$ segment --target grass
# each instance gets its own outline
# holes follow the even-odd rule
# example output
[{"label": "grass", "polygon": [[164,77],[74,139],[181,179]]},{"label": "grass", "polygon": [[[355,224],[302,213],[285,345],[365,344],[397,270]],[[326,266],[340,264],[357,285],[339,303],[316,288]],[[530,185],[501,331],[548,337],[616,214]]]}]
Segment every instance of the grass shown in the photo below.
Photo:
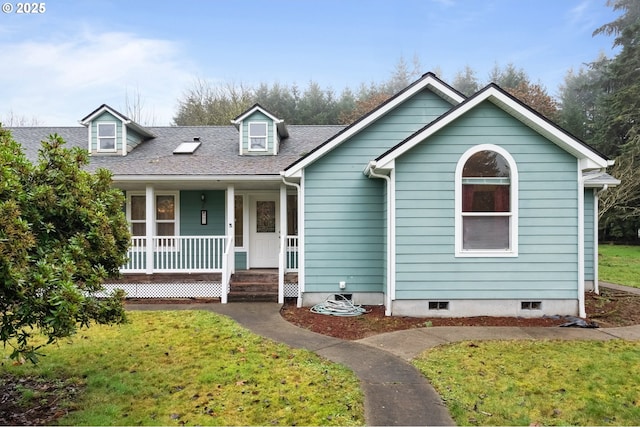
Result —
[{"label": "grass", "polygon": [[464,342],[435,348],[424,352],[414,363],[431,382],[444,399],[457,425],[637,425],[640,418],[640,369],[640,342],[613,340],[608,342],[508,341]]},{"label": "grass", "polygon": [[116,327],[94,326],[78,334],[72,342],[46,348],[46,357],[42,357],[38,366],[27,364],[13,367],[6,359],[9,350],[5,351],[2,371],[20,376],[38,376],[52,378],[66,378],[83,384],[84,390],[72,404],[76,409],[57,422],[66,425],[362,425],[364,421],[363,397],[357,377],[347,368],[327,361],[308,351],[296,350],[270,341],[251,333],[226,317],[201,311],[129,312],[130,324]]},{"label": "grass", "polygon": [[599,245],[599,272],[600,280],[607,282],[640,288],[640,246],[610,245]]}]

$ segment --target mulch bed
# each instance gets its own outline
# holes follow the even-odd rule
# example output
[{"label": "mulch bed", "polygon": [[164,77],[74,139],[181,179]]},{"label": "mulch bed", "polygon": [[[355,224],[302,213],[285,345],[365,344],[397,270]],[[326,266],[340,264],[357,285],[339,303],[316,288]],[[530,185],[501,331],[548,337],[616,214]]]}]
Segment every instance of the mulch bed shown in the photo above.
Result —
[{"label": "mulch bed", "polygon": [[[358,340],[372,335],[399,330],[431,326],[502,326],[525,327],[557,327],[571,320],[563,317],[522,318],[504,317],[434,318],[388,317],[384,315],[384,306],[365,306],[367,314],[355,317],[339,317],[313,313],[307,308],[297,308],[293,300],[287,302],[281,310],[281,314],[285,319],[299,327],[307,329],[326,335],[347,340]],[[640,295],[606,288],[602,288],[600,294],[587,293],[585,299],[586,310],[589,317],[588,322],[603,327],[614,327],[640,324]]]}]

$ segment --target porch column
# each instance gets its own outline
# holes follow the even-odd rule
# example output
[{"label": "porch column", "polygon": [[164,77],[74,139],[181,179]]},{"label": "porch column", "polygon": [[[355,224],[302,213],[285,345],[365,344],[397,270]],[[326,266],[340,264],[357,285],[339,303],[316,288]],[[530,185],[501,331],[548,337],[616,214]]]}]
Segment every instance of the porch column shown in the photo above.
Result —
[{"label": "porch column", "polygon": [[287,215],[288,211],[287,204],[287,189],[286,185],[282,184],[280,186],[280,233],[279,272],[278,270],[279,277],[278,304],[284,304],[284,280],[287,261],[286,262],[287,254],[286,252],[287,248],[287,234],[288,230],[287,223]]},{"label": "porch column", "polygon": [[235,234],[235,189],[233,185],[228,185],[226,192],[226,206],[225,217],[226,221],[225,228],[225,239],[222,257],[221,288],[221,303],[226,304],[228,300],[228,295],[230,288],[231,275],[235,272],[235,242],[233,241]]},{"label": "porch column", "polygon": [[146,274],[152,274],[154,269],[154,248],[153,237],[155,234],[155,194],[153,185],[147,183],[145,198],[146,207],[145,205],[146,217],[145,221],[146,229]]},{"label": "porch column", "polygon": [[[227,198],[226,205],[227,230],[226,233],[227,239],[235,238],[235,188],[232,184],[227,186],[226,194]],[[233,261],[229,267],[232,274],[235,272],[235,256],[230,257]],[[230,250],[233,254],[235,251],[235,240],[234,244],[230,246]]]}]

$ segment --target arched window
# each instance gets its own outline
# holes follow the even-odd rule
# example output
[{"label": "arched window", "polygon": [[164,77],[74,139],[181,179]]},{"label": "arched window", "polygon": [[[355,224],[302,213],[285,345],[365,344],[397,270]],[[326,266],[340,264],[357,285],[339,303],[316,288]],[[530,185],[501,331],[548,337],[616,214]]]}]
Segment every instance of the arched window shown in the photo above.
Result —
[{"label": "arched window", "polygon": [[463,154],[458,163],[456,171],[456,256],[517,256],[517,170],[514,160],[507,151],[498,146],[486,144],[474,147]]}]

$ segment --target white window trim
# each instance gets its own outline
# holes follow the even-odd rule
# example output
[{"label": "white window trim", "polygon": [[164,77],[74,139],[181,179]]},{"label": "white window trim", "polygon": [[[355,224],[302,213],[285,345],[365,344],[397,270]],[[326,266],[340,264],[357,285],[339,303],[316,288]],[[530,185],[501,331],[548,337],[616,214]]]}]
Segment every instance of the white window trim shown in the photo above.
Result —
[{"label": "white window trim", "polygon": [[[516,163],[510,153],[501,147],[493,144],[481,144],[468,149],[460,158],[457,164],[455,174],[455,257],[518,257],[518,219],[519,215],[518,210],[518,173]],[[509,231],[510,249],[506,250],[495,250],[481,249],[467,250],[463,249],[462,181],[462,175],[464,166],[469,158],[480,151],[493,151],[501,155],[508,163],[510,170],[510,197],[511,209],[509,213],[500,213],[496,212],[484,213],[475,213],[467,216],[508,216],[511,218]]]},{"label": "white window trim", "polygon": [[[156,203],[155,198],[158,196],[163,196],[170,195],[174,197],[175,209],[175,216],[174,220],[158,220],[154,211],[152,216],[153,222],[153,228],[154,232],[153,237],[157,237],[157,223],[174,223],[174,237],[180,236],[180,197],[180,191],[156,191],[154,194],[154,200],[153,205],[156,210]],[[143,191],[127,191],[126,210],[126,217],[130,231],[132,230],[131,223],[132,225],[131,214],[131,196],[142,196],[146,197],[146,193]],[[146,215],[145,224],[149,218],[149,212],[145,212]],[[165,237],[172,237],[170,236],[162,236]],[[136,237],[142,237],[141,235]]]},{"label": "white window trim", "polygon": [[[101,152],[116,153],[117,151],[117,122],[97,122],[96,125],[97,152]],[[112,125],[114,129],[114,136],[100,136],[100,129],[101,125]],[[114,138],[114,148],[104,149],[101,146],[101,139],[109,139]]]},{"label": "white window trim", "polygon": [[[248,151],[259,152],[264,152],[268,151],[268,130],[269,126],[267,121],[252,121],[248,123]],[[253,124],[264,124],[265,128],[265,132],[264,135],[252,135],[251,130]],[[253,148],[251,141],[252,137],[260,138],[264,137],[265,141],[264,148],[260,147],[261,148]]]}]

